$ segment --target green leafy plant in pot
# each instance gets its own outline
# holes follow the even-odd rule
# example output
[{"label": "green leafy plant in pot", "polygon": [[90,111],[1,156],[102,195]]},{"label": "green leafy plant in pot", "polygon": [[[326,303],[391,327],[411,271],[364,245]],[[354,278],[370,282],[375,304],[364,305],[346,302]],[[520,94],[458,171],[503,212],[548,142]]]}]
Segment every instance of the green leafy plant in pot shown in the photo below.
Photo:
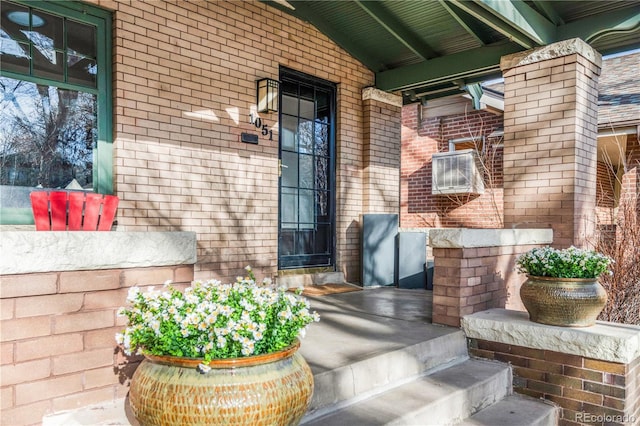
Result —
[{"label": "green leafy plant in pot", "polygon": [[258,285],[251,268],[247,266],[248,277],[238,277],[235,283],[224,284],[216,280],[198,281],[181,291],[167,283],[163,289],[142,291],[134,286],[127,297],[129,305],[120,309],[119,314],[127,318],[128,326],[115,338],[127,354],[142,353],[145,357],[132,378],[129,399],[133,414],[141,424],[266,424],[297,424],[305,413],[313,393],[313,378],[309,366],[297,350],[309,324],[319,320],[319,315],[311,310],[307,299],[284,288],[274,288],[268,278]]},{"label": "green leafy plant in pot", "polygon": [[535,248],[519,256],[515,262],[519,272],[527,274],[527,279],[520,289],[520,297],[532,321],[549,325],[586,327],[594,325],[607,300],[606,291],[598,281],[598,277],[605,273],[611,273],[609,267],[614,262],[611,258],[592,250],[580,249],[572,246],[565,249],[557,249],[549,247]]}]

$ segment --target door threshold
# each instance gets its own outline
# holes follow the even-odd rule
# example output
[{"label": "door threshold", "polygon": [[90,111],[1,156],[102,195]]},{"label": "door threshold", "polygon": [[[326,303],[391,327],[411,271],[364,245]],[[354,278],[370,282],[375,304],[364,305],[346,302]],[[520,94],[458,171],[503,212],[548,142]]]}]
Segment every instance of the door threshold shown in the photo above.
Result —
[{"label": "door threshold", "polygon": [[311,267],[309,268],[304,268],[290,269],[278,270],[278,276],[304,275],[309,274],[314,274],[332,272],[336,272],[334,267]]}]

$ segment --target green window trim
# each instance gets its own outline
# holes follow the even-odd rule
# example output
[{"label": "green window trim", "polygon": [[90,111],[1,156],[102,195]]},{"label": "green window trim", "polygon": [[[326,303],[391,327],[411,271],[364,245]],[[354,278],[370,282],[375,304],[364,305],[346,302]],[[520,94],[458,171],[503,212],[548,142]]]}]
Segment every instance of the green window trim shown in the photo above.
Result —
[{"label": "green window trim", "polygon": [[[40,84],[47,84],[65,89],[71,89],[80,90],[97,95],[97,109],[98,137],[93,170],[94,190],[99,193],[106,194],[113,194],[113,151],[112,86],[111,82],[112,74],[112,15],[110,11],[93,6],[78,2],[11,0],[11,2],[74,20],[79,22],[91,24],[96,27],[97,54],[96,59],[98,70],[96,89],[77,85],[5,71],[0,68],[0,75],[5,77],[23,80]],[[0,205],[0,224],[27,225],[34,223],[31,209],[19,208],[4,208]]]}]

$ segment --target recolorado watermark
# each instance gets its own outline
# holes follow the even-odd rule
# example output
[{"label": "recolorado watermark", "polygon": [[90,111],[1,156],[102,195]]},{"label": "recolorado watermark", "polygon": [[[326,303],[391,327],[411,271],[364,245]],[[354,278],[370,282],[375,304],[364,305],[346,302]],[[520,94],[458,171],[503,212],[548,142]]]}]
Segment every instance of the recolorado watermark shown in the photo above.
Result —
[{"label": "recolorado watermark", "polygon": [[595,414],[584,412],[578,412],[575,417],[575,421],[579,421],[585,423],[605,423],[612,422],[626,424],[635,424],[636,420],[635,416],[631,415],[617,415],[599,414]]}]

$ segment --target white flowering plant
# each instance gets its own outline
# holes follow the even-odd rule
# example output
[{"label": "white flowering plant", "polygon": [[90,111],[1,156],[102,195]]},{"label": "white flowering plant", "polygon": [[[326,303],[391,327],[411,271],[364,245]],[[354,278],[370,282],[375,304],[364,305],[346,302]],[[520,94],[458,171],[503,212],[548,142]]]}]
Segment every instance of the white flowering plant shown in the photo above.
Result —
[{"label": "white flowering plant", "polygon": [[153,355],[164,355],[204,359],[201,368],[212,360],[257,355],[276,352],[292,344],[298,336],[303,337],[309,324],[320,319],[317,312],[311,312],[308,300],[300,295],[301,289],[293,293],[284,288],[273,288],[269,279],[264,279],[261,285],[257,284],[251,268],[247,266],[248,277],[239,277],[233,284],[223,284],[218,280],[195,281],[182,292],[167,283],[162,290],[150,289],[143,293],[137,286],[130,289],[127,299],[130,306],[120,308],[117,314],[127,317],[128,325],[123,332],[116,334],[116,340],[128,356],[135,352]]},{"label": "white flowering plant", "polygon": [[601,274],[605,273],[612,274],[609,268],[613,261],[611,258],[595,251],[591,250],[580,249],[572,246],[566,249],[560,250],[548,247],[535,248],[519,256],[516,261],[518,271],[533,276],[551,277],[560,278],[598,278]]}]

